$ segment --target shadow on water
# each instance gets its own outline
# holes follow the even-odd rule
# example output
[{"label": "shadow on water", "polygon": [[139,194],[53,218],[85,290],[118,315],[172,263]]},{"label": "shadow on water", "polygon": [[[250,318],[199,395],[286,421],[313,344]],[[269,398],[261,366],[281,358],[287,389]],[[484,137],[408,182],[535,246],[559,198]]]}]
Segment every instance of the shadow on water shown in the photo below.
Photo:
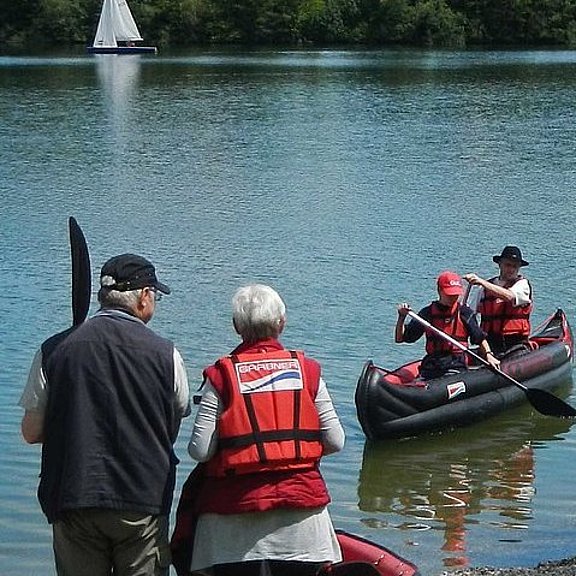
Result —
[{"label": "shadow on water", "polygon": [[573,424],[573,420],[544,417],[524,407],[480,424],[439,434],[404,440],[365,444],[359,482],[359,509],[370,514],[362,522],[370,528],[392,527],[405,532],[413,545],[417,545],[423,531],[432,530],[439,534],[439,550],[430,552],[440,558],[445,569],[463,567],[473,563],[470,559],[470,532],[474,527],[489,526],[493,542],[515,542],[520,530],[528,528],[532,518],[535,499],[536,462],[539,449],[549,447],[551,442],[563,440]]}]

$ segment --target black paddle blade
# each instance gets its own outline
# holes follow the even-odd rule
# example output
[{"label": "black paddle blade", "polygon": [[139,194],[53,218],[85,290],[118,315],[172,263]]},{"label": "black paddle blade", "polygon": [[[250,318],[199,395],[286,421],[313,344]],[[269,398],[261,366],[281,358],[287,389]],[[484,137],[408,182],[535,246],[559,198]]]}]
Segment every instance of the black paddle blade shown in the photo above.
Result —
[{"label": "black paddle blade", "polygon": [[540,389],[532,388],[527,388],[525,391],[527,398],[536,410],[545,415],[559,417],[576,417],[576,409],[559,398],[548,392]]},{"label": "black paddle blade", "polygon": [[80,227],[74,217],[69,217],[69,223],[70,243],[72,267],[72,301],[73,325],[76,326],[84,322],[88,313],[91,297],[91,273],[89,253],[85,237]]}]

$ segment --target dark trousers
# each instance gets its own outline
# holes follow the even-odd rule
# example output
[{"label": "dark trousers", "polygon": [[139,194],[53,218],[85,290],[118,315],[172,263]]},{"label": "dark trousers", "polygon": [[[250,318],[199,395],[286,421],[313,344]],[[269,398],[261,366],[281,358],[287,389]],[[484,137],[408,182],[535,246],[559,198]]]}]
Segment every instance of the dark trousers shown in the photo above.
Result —
[{"label": "dark trousers", "polygon": [[526,336],[515,334],[505,336],[493,334],[488,334],[487,339],[492,351],[496,356],[500,356],[504,354],[510,349],[521,345],[527,343],[528,339]]},{"label": "dark trousers", "polygon": [[426,380],[429,380],[440,377],[450,371],[458,372],[466,370],[467,368],[466,362],[464,354],[449,354],[430,354],[424,357],[420,366],[420,376]]},{"label": "dark trousers", "polygon": [[156,516],[133,512],[91,508],[65,512],[53,525],[54,548],[57,576],[108,576],[112,573],[117,576],[169,576],[170,556],[168,541],[168,516]]}]

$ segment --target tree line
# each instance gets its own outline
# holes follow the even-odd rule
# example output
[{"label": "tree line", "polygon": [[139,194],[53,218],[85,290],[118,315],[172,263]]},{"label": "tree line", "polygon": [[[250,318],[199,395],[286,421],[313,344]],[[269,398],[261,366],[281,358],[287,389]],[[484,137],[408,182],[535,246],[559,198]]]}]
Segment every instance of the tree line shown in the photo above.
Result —
[{"label": "tree line", "polygon": [[[572,0],[129,0],[131,10],[146,40],[162,46],[181,46],[223,44],[260,45],[312,45],[360,44],[380,46],[401,45],[436,47],[493,46],[558,46],[571,47],[576,45],[576,2]],[[0,44],[85,44],[90,42],[94,34],[102,0],[0,0]]]}]

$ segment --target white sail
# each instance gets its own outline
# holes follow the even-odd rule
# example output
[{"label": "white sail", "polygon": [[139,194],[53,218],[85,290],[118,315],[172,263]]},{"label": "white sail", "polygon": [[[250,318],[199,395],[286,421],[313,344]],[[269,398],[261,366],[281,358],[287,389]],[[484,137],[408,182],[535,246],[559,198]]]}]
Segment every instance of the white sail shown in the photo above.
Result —
[{"label": "white sail", "polygon": [[116,0],[116,4],[118,9],[119,15],[117,22],[117,26],[115,29],[116,39],[123,41],[141,41],[142,38],[131,13],[126,0]]},{"label": "white sail", "polygon": [[118,41],[142,41],[139,31],[128,6],[126,0],[104,0],[98,25],[93,45],[95,47],[116,47]]}]

